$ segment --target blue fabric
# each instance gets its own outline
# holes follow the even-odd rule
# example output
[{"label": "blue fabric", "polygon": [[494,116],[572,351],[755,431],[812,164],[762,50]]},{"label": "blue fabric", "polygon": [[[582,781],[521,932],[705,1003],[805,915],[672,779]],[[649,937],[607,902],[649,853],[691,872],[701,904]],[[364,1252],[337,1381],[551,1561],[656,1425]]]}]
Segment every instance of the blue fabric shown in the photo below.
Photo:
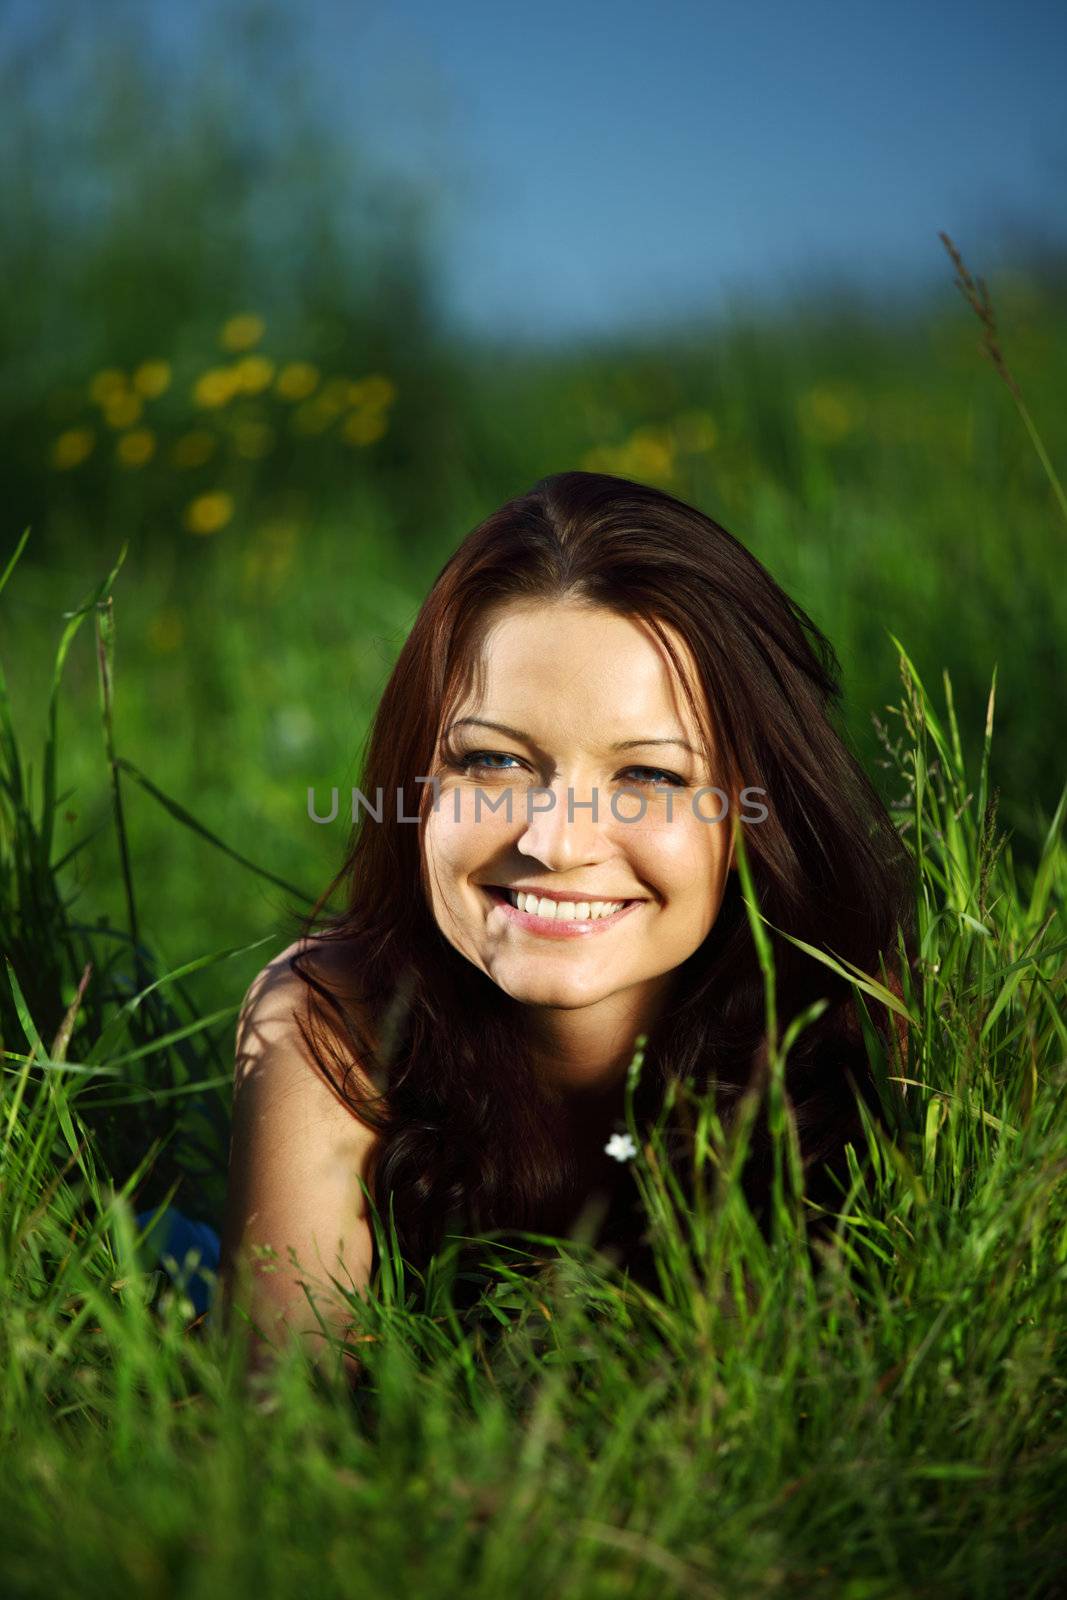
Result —
[{"label": "blue fabric", "polygon": [[154,1254],[154,1261],[177,1283],[176,1275],[162,1258],[166,1256],[173,1257],[178,1269],[184,1271],[186,1253],[191,1250],[198,1251],[199,1260],[187,1277],[184,1290],[199,1316],[207,1311],[211,1303],[213,1284],[198,1270],[201,1266],[217,1273],[220,1257],[220,1235],[210,1224],[191,1220],[173,1206],[136,1213],[135,1220],[138,1228],[143,1232],[155,1218],[160,1217],[145,1248]]}]

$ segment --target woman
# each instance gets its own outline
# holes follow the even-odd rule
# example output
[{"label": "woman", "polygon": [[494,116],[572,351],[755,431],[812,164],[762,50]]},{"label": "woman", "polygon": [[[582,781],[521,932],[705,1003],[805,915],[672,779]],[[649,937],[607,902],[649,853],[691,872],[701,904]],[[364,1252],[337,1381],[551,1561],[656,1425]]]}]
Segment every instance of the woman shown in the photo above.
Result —
[{"label": "woman", "polygon": [[[648,1037],[635,1111],[653,1121],[672,1078],[713,1093],[725,1122],[766,1055],[763,982],[740,889],[730,828],[739,818],[761,910],[769,923],[876,976],[912,959],[912,861],[871,783],[835,728],[840,672],[831,644],[743,545],[701,512],[653,488],[602,474],[568,471],[546,478],[475,527],[441,571],[401,651],[373,721],[347,860],[294,941],[253,983],[240,1016],[229,1199],[221,1268],[225,1284],[258,1243],[274,1246],[273,1270],[248,1279],[257,1307],[312,1335],[318,1325],[299,1281],[366,1287],[377,1261],[358,1171],[408,1261],[421,1269],[449,1232],[524,1229],[564,1235],[593,1196],[606,1202],[600,1245],[637,1276],[649,1277],[649,1247],[632,1172],[615,1160],[626,1074],[639,1034]],[[832,1200],[846,1140],[864,1146],[853,1086],[877,1107],[849,985],[788,941],[773,935],[780,1028],[819,996],[832,1002],[792,1049],[786,1074],[811,1194]],[[763,1215],[769,1169],[765,1128],[745,1169],[749,1199]],[[346,909],[315,929],[323,905],[343,882]],[[875,1022],[888,1046],[889,1014],[875,1006]]]}]

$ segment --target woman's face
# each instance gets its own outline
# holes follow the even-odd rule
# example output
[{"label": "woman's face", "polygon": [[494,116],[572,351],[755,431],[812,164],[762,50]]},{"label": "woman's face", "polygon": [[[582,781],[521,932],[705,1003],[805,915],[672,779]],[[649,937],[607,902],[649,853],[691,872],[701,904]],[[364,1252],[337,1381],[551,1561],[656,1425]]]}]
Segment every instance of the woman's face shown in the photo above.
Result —
[{"label": "woman's face", "polygon": [[[658,639],[642,624],[581,603],[515,602],[499,613],[486,636],[484,698],[459,706],[441,734],[434,773],[441,784],[422,839],[433,911],[440,930],[461,953],[517,1001],[540,1007],[617,1009],[625,990],[635,1016],[661,993],[670,973],[701,944],[716,920],[732,860],[729,813],[720,794],[695,794],[704,785],[729,789],[707,751]],[[549,920],[510,905],[503,889],[531,891],[564,904],[564,919]],[[625,902],[621,911],[602,919],[588,902]],[[670,635],[696,685],[691,658],[680,637]]]}]

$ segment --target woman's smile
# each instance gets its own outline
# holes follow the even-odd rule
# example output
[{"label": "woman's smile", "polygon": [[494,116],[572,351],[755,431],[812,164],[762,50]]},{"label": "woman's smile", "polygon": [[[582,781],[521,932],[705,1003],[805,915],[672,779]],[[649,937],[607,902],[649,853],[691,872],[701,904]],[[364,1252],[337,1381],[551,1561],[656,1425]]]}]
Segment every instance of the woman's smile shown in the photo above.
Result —
[{"label": "woman's smile", "polygon": [[[646,903],[643,898],[618,899],[562,899],[557,891],[542,893],[514,891],[491,885],[481,885],[492,904],[488,920],[489,927],[513,927],[531,934],[553,939],[582,938],[603,933],[616,926]],[[494,912],[500,913],[494,923]]]},{"label": "woman's smile", "polygon": [[[805,1191],[828,1240],[872,1116],[887,1109],[847,976],[885,971],[900,1003],[874,1022],[884,1059],[908,1060],[910,996],[918,991],[915,865],[905,838],[835,726],[842,686],[831,642],[738,539],[675,497],[609,473],[553,473],[482,521],[443,567],[401,650],[375,715],[359,776],[365,806],[343,867],[305,920],[319,973],[300,971],[293,947],[268,967],[242,1010],[223,1278],[250,1242],[291,1258],[294,1270],[262,1284],[283,1318],[308,1299],[300,1275],[369,1287],[382,1215],[389,1217],[391,1247],[422,1276],[457,1233],[475,1245],[519,1229],[528,1243],[581,1237],[653,1295],[663,1290],[663,1257],[625,1163],[657,1128],[679,1226],[700,1207],[694,1173],[708,1152],[684,1105],[673,1116],[674,1086],[685,1083],[728,1133],[779,1032],[769,1011],[753,910],[773,933],[781,1021],[796,1042],[787,1078]],[[774,1218],[775,1128],[762,1116],[753,1128],[739,1196],[754,1227]],[[755,908],[740,878],[740,824],[766,822],[746,844]],[[847,965],[833,981],[818,960],[824,944]],[[343,881],[347,904],[318,927],[326,902]],[[297,976],[307,985],[306,1026],[294,1002]],[[337,1306],[339,1337],[351,1333],[348,1307]],[[700,1290],[715,1293],[716,1261]]]},{"label": "woman's smile", "polygon": [[[649,1024],[674,971],[700,946],[716,920],[730,866],[730,834],[684,801],[720,774],[706,736],[661,645],[644,624],[595,605],[561,602],[511,603],[494,616],[482,640],[482,682],[476,694],[455,704],[439,735],[440,802],[428,814],[424,837],[428,886],[437,925],[454,946],[515,1000],[551,1019],[553,1049],[563,1064],[589,1058],[593,1037],[633,1036]],[[677,647],[697,691],[693,666],[679,637]]]}]

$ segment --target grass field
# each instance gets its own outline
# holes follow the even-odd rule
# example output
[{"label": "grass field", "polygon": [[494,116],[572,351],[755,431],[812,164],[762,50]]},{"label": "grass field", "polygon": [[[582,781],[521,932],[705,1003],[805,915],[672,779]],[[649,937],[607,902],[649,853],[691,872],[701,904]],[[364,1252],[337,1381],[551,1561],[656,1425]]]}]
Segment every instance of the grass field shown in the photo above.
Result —
[{"label": "grass field", "polygon": [[[296,433],[269,474],[234,447],[211,470],[173,465],[191,401],[158,418],[151,461],[123,464],[119,444],[144,423],[95,421],[95,455],[58,467],[53,435],[40,433],[37,517],[0,594],[5,692],[0,703],[0,910],[3,916],[0,1250],[3,1358],[0,1589],[9,1594],[557,1596],[1054,1596],[1065,1550],[1065,935],[1064,768],[1053,733],[1064,651],[1063,525],[1054,489],[1006,387],[979,357],[975,321],[941,305],[887,320],[812,311],[580,352],[436,351],[419,394],[397,376],[381,433],[353,449]],[[174,1194],[183,1211],[217,1222],[223,1194],[233,1019],[248,979],[281,944],[281,909],[317,894],[337,865],[344,834],[307,820],[306,788],[357,783],[359,745],[391,661],[435,572],[470,525],[544,472],[582,464],[660,484],[699,504],[747,542],[830,635],[845,664],[849,728],[921,862],[922,993],[909,996],[908,1059],[883,1064],[908,1090],[841,1202],[834,1243],[812,1266],[792,1182],[781,1050],[771,1085],[783,1173],[772,1238],[758,1235],[737,1188],[743,1152],[699,1105],[707,1204],[680,1215],[652,1137],[633,1165],[655,1225],[661,1294],[622,1284],[578,1242],[535,1282],[501,1255],[473,1313],[450,1310],[448,1256],[420,1283],[396,1263],[383,1223],[383,1275],[359,1310],[367,1381],[356,1393],[296,1352],[245,1387],[238,1344],[203,1322],[136,1245],[133,1211]],[[1031,416],[1052,426],[1067,329],[1054,292],[1020,279],[997,294],[1006,345]],[[242,421],[226,401],[204,423],[229,440]],[[210,523],[188,527],[188,506],[214,494]]]},{"label": "grass field", "polygon": [[[1034,861],[1064,778],[1049,735],[1059,686],[1067,675],[1062,516],[1008,391],[981,356],[976,321],[950,301],[893,318],[806,307],[774,320],[732,322],[648,341],[540,354],[432,346],[423,374],[392,372],[396,392],[384,410],[356,406],[311,437],[299,403],[275,394],[292,347],[267,327],[254,349],[277,369],[271,393],[200,407],[194,397],[203,374],[234,371],[250,353],[224,352],[213,332],[183,356],[145,343],[137,355],[173,360],[171,387],[127,427],[115,400],[92,400],[92,369],[67,396],[68,412],[26,437],[28,546],[0,604],[0,629],[18,730],[31,747],[45,709],[59,614],[74,608],[129,545],[114,591],[116,751],[226,842],[311,895],[330,877],[343,843],[341,827],[318,828],[307,819],[306,788],[355,782],[359,745],[392,660],[437,570],[473,523],[546,472],[585,464],[658,484],[701,506],[748,544],[829,635],[844,662],[848,728],[877,782],[889,784],[873,719],[898,695],[895,633],[930,684],[950,671],[964,728],[981,728],[992,668],[998,667],[998,738],[993,778],[1018,848]],[[180,829],[144,791],[127,785],[131,850],[146,932],[172,965],[194,950],[206,925],[234,944],[270,927],[282,907],[277,893]],[[97,711],[97,673],[88,630],[72,645],[61,708],[65,784],[73,791],[55,826],[63,849],[106,819],[108,802]],[[1039,425],[1054,430],[1067,327],[1056,287],[1022,279],[1000,285],[998,304],[1011,363]],[[126,915],[110,839],[79,856],[73,877],[97,910]],[[55,466],[56,443],[89,417],[96,432],[93,453],[74,467]],[[244,431],[268,414],[276,443],[259,461],[241,455]],[[156,453],[139,467],[117,456],[148,418]],[[196,435],[213,442],[214,457],[197,467],[174,465],[175,452]],[[209,532],[189,532],[184,517],[206,500],[229,519]],[[345,422],[376,417],[386,432],[365,446],[346,443]],[[131,391],[139,368],[132,356],[119,373]],[[320,397],[337,381],[321,368]]]}]

